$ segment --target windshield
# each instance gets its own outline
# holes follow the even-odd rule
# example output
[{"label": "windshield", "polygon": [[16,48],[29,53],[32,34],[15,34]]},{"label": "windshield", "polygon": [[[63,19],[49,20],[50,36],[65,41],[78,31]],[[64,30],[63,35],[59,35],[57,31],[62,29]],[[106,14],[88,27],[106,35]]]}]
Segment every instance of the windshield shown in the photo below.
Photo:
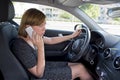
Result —
[{"label": "windshield", "polygon": [[112,34],[116,35],[120,35],[120,18],[111,18],[107,15],[107,11],[110,7],[111,8],[115,7],[120,6],[120,3],[116,3],[118,4],[111,4],[105,5],[91,4],[86,4],[78,7],[81,9],[88,15],[96,22],[97,22],[100,27],[101,27],[106,31]]}]

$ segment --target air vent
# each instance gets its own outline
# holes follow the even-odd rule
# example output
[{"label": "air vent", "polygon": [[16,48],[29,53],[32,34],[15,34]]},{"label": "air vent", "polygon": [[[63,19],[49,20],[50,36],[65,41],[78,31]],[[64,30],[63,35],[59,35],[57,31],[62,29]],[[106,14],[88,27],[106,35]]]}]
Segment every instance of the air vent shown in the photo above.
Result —
[{"label": "air vent", "polygon": [[120,56],[119,56],[115,58],[113,62],[113,67],[116,69],[120,69]]},{"label": "air vent", "polygon": [[106,50],[105,48],[103,55],[105,59],[109,59],[107,58],[112,59],[113,57],[111,56],[113,56],[117,53],[118,49],[116,48],[107,48]]},{"label": "air vent", "polygon": [[112,54],[111,53],[111,49],[109,47],[107,50],[106,48],[103,55],[105,59],[106,59],[110,58]]}]

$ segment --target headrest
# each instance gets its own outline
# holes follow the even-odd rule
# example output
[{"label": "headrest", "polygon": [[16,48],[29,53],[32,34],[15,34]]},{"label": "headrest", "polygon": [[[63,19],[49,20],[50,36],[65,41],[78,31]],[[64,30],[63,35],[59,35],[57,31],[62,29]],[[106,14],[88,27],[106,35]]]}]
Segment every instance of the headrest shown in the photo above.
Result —
[{"label": "headrest", "polygon": [[0,22],[9,21],[13,19],[15,15],[13,3],[9,0],[0,0]]}]

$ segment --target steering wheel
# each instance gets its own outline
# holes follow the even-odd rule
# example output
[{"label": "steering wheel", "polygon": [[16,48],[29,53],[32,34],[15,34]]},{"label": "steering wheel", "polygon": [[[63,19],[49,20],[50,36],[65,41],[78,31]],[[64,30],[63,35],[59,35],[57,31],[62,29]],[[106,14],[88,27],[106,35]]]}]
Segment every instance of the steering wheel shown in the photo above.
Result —
[{"label": "steering wheel", "polygon": [[79,28],[81,29],[82,33],[80,35],[77,39],[72,39],[70,43],[71,45],[70,46],[70,50],[68,52],[68,57],[70,60],[71,61],[78,61],[81,57],[85,55],[85,52],[88,46],[90,41],[91,35],[90,31],[88,27],[80,24],[75,25],[75,29],[74,27],[75,30]]}]

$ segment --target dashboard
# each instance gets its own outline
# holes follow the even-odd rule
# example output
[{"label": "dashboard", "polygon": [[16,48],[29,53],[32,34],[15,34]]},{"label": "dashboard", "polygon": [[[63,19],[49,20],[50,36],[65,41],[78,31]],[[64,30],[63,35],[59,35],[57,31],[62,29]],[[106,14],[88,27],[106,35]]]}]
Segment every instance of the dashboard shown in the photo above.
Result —
[{"label": "dashboard", "polygon": [[[114,37],[112,36],[106,35],[100,32],[93,31],[92,33],[91,31],[91,38],[90,45],[92,45],[96,46],[97,50],[96,52],[97,57],[96,70],[95,70],[100,79],[101,80],[120,80],[120,75],[119,77],[120,73],[120,49],[119,51],[120,47],[120,41],[118,37]],[[114,39],[109,39],[112,38]],[[117,40],[119,41],[116,41]]]},{"label": "dashboard", "polygon": [[90,43],[95,45],[100,49],[104,49],[105,45],[104,43],[104,39],[102,35],[96,32],[92,32],[91,35],[91,39]]}]

